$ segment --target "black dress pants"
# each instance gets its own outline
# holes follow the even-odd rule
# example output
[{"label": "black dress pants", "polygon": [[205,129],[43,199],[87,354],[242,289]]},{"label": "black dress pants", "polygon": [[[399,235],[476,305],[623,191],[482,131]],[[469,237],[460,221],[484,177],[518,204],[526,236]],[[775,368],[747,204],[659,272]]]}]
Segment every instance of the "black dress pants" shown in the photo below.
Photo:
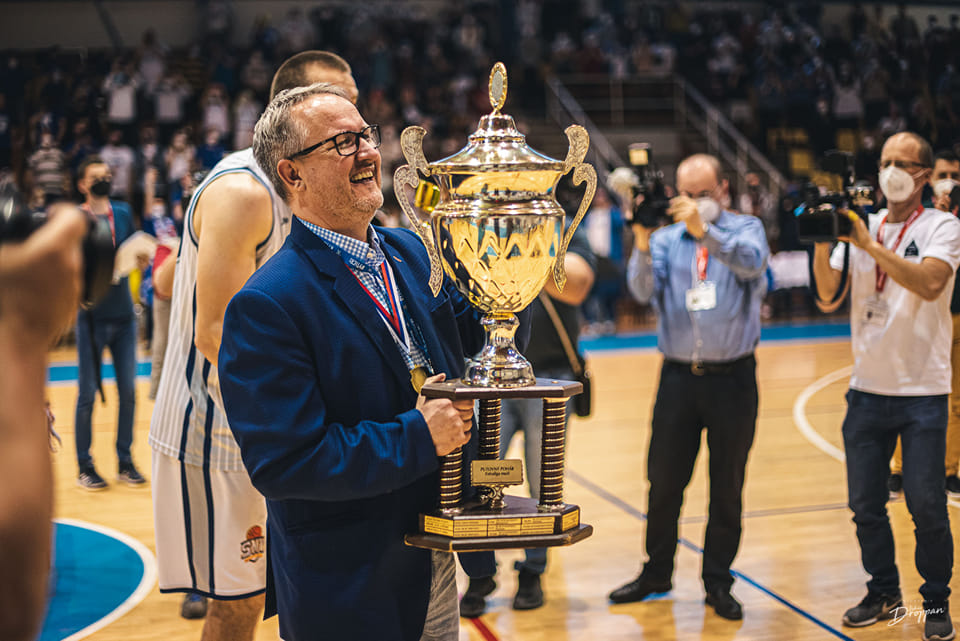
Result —
[{"label": "black dress pants", "polygon": [[748,455],[754,437],[758,403],[755,358],[751,355],[728,364],[708,366],[705,372],[686,363],[665,361],[662,367],[659,387],[653,414],[647,469],[650,483],[646,537],[647,560],[643,570],[644,577],[659,583],[671,582],[678,539],[678,522],[685,490],[691,478],[701,443],[701,432],[706,427],[709,456],[709,515],[705,535],[702,565],[702,577],[706,589],[729,588],[734,582],[729,570],[738,550],[741,534],[742,492]]}]

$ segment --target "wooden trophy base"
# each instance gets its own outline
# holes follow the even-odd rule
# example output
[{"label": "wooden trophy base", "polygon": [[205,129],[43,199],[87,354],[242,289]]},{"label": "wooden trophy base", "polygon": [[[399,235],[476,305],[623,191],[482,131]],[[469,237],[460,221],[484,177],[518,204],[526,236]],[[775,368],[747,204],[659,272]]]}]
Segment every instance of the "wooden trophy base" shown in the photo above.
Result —
[{"label": "wooden trophy base", "polygon": [[474,503],[465,505],[458,514],[445,514],[439,511],[420,515],[420,533],[405,535],[405,543],[410,546],[443,551],[475,551],[563,546],[573,544],[590,536],[593,531],[592,526],[580,523],[580,508],[575,505],[563,505],[561,509],[545,511],[539,510],[537,499],[524,497],[504,496],[505,506],[502,510],[491,510],[487,505]]}]

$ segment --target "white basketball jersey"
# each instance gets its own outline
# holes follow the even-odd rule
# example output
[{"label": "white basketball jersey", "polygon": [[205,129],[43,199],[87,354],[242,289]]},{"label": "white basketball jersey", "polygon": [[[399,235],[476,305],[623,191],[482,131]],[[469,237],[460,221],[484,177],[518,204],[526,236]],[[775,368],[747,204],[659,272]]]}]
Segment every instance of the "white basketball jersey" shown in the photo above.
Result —
[{"label": "white basketball jersey", "polygon": [[219,389],[217,370],[195,346],[196,314],[196,290],[198,243],[193,224],[196,203],[206,187],[224,174],[243,172],[252,175],[269,191],[272,200],[273,220],[270,235],[257,247],[256,262],[257,269],[279,249],[290,230],[292,213],[275,192],[267,176],[257,164],[251,148],[228,155],[220,161],[197,188],[185,215],[184,230],[177,259],[171,309],[168,344],[150,428],[149,442],[154,449],[189,464],[231,471],[243,470],[239,449],[227,422]]}]

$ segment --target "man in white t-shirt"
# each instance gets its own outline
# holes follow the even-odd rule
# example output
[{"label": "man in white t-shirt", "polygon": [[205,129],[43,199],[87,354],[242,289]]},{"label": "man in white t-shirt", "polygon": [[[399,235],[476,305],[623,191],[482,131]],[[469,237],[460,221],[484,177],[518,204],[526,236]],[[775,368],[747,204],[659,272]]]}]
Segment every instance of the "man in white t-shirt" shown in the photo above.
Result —
[{"label": "man in white t-shirt", "polygon": [[[955,637],[948,606],[953,558],[953,544],[946,506],[943,467],[951,376],[950,352],[952,336],[950,294],[960,257],[960,221],[950,214],[921,206],[922,191],[930,176],[934,158],[929,143],[911,132],[892,135],[882,148],[879,181],[890,208],[869,216],[868,224],[854,215],[850,240],[851,326],[854,365],[847,396],[848,408],[842,429],[846,459],[849,505],[853,512],[863,565],[870,576],[866,598],[843,615],[844,626],[862,627],[904,612],[892,532],[886,508],[888,463],[899,435],[903,445],[903,491],[915,525],[917,570],[924,582],[920,587],[925,615],[923,640],[946,641]],[[817,243],[813,261],[820,299],[830,301],[840,285],[844,245],[831,252],[830,243]]]},{"label": "man in white t-shirt", "polygon": [[131,195],[133,174],[133,168],[135,160],[134,150],[123,142],[123,131],[114,128],[108,135],[108,142],[101,150],[99,155],[110,168],[113,179],[110,197],[129,201]]}]

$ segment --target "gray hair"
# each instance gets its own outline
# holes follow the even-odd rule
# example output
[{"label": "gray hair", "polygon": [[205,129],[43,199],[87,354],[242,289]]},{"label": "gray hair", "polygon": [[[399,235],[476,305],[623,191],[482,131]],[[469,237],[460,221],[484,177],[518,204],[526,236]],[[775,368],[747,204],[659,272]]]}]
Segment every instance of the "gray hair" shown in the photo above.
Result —
[{"label": "gray hair", "polygon": [[259,119],[254,129],[253,150],[256,161],[267,175],[278,195],[286,202],[289,194],[280,176],[277,168],[279,161],[296,153],[305,146],[308,133],[305,123],[297,122],[291,113],[293,107],[313,96],[327,94],[350,100],[345,91],[336,85],[329,83],[322,82],[303,87],[298,87],[282,91],[273,98]]}]

